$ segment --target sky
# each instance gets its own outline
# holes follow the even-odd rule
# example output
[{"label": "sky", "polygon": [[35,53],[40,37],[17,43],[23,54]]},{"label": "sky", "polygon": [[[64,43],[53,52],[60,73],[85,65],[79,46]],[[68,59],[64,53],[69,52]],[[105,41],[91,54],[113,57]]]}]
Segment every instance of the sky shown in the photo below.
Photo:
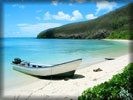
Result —
[{"label": "sky", "polygon": [[88,2],[85,0],[70,0],[69,2],[65,2],[65,3],[58,0],[49,1],[51,2],[35,3],[19,3],[13,2],[15,3],[4,3],[3,7],[3,22],[4,26],[3,31],[4,34],[2,35],[5,37],[35,37],[42,31],[51,28],[58,27],[62,25],[68,24],[76,22],[91,20],[96,18],[116,9],[128,4],[128,3],[132,1],[128,0],[126,0],[122,2],[118,2],[118,0],[96,0],[92,0]]}]

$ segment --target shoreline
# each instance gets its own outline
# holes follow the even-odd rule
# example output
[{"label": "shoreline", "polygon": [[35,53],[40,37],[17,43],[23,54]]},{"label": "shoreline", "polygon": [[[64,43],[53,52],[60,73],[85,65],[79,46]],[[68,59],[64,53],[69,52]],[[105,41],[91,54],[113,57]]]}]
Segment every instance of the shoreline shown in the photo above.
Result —
[{"label": "shoreline", "polygon": [[128,40],[116,39],[101,39],[103,40],[112,41],[123,42],[131,44],[130,43],[132,44],[133,42],[133,40]]},{"label": "shoreline", "polygon": [[[28,98],[32,93],[32,95],[30,98],[30,100],[31,100],[35,97],[48,98],[46,99],[52,100],[52,98],[54,98],[62,96],[63,99],[68,100],[72,99],[76,100],[78,96],[80,96],[83,91],[90,87],[92,87],[101,83],[107,81],[112,78],[112,76],[116,74],[121,73],[123,68],[130,63],[129,56],[132,54],[129,54],[115,58],[115,60],[109,60],[98,63],[91,65],[86,68],[81,69],[76,71],[75,73],[75,77],[73,78],[69,78],[68,82],[63,79],[55,80],[47,79],[43,79],[33,83],[26,86],[20,87],[22,88],[15,89],[4,94],[4,97],[10,97],[14,98],[14,96],[16,97],[20,96],[22,98]],[[96,68],[100,68],[104,71],[97,72],[94,72],[93,69],[98,69]]]},{"label": "shoreline", "polygon": [[[118,56],[120,57],[115,57],[115,60],[106,60],[94,63],[85,68],[76,70],[74,78],[71,78],[67,81],[63,80],[65,79],[57,80],[39,79],[38,80],[38,81],[21,87],[8,92],[6,92],[4,93],[4,97],[10,97],[13,99],[18,96],[22,98],[29,98],[30,95],[30,100],[31,100],[35,97],[44,98],[52,100],[52,98],[54,98],[62,96],[62,99],[68,100],[72,99],[76,100],[78,96],[80,96],[83,91],[90,87],[92,87],[96,85],[106,81],[110,79],[111,79],[112,76],[118,73],[121,73],[123,68],[130,62],[129,57],[132,54],[125,54],[127,55]],[[93,72],[93,69],[97,69],[95,68],[100,68],[104,71],[98,72]],[[118,39],[117,41],[119,41]]]}]

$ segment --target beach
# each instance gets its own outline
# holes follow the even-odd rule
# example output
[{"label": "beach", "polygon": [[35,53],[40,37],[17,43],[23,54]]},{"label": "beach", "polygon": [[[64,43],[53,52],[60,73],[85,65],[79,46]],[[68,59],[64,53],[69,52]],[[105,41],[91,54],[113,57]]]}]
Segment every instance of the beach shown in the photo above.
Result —
[{"label": "beach", "polygon": [[133,40],[124,40],[118,39],[120,40],[116,39],[103,39],[103,40],[116,41],[129,43],[133,43]]},{"label": "beach", "polygon": [[[80,96],[82,92],[88,88],[89,88],[104,82],[107,81],[112,78],[113,75],[117,74],[122,72],[123,68],[131,62],[130,57],[133,54],[128,54],[117,57],[116,56],[114,60],[105,60],[101,62],[96,63],[91,65],[89,65],[82,69],[80,69],[75,72],[75,76],[73,78],[61,79],[37,79],[36,82],[30,83],[32,84],[25,85],[19,88],[18,88],[8,91],[3,92],[3,98],[9,98],[15,100],[36,100],[37,98],[40,100],[71,100],[69,99],[77,100],[78,96]],[[99,68],[103,71],[95,72],[92,70],[96,69]],[[129,41],[125,41],[128,42],[129,44]],[[119,41],[121,41],[120,39]]]},{"label": "beach", "polygon": [[[131,16],[130,12],[133,4],[130,0],[126,0],[122,2],[117,1],[103,0],[98,1],[96,0],[91,0],[91,3],[87,0],[67,0],[70,2],[66,2],[65,0],[51,0],[44,2],[32,3],[34,2],[24,2],[27,0],[20,0],[20,2],[15,2],[7,3],[12,0],[5,0],[8,2],[2,2],[2,23],[3,25],[0,38],[1,43],[0,47],[1,55],[1,85],[0,94],[1,92],[0,100],[75,100],[82,99],[80,100],[89,99],[129,99],[133,97],[132,93],[130,77],[131,73],[130,73],[133,61],[133,53],[132,49],[133,45],[132,34],[131,36],[132,31],[130,27]],[[63,77],[55,77],[57,76],[65,76]],[[116,76],[112,78],[115,74]]]},{"label": "beach", "polygon": [[[62,98],[67,100],[74,99],[76,100],[78,96],[80,96],[83,91],[90,87],[92,87],[99,84],[104,82],[112,78],[112,76],[118,73],[121,73],[123,68],[130,62],[129,55],[126,55],[119,57],[114,60],[111,60],[102,62],[89,66],[88,67],[88,68],[81,69],[76,71],[74,78],[71,78],[66,81],[64,79],[58,80],[50,80],[45,79],[43,80],[41,79],[36,82],[20,88],[12,90],[7,93],[4,94],[4,97],[12,97],[12,99],[19,97],[20,100],[22,99],[25,100],[27,97],[28,99],[29,100],[33,100],[35,96],[36,97],[39,97],[37,98],[43,99],[45,98],[46,100],[49,99],[57,98]],[[100,68],[104,71],[97,72],[94,72],[93,69],[98,69],[96,68]]]}]

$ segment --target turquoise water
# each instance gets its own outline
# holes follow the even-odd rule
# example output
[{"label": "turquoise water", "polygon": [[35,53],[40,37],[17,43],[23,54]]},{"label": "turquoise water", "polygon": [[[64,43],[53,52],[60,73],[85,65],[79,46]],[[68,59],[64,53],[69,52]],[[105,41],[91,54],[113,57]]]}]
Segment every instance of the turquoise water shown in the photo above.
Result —
[{"label": "turquoise water", "polygon": [[62,39],[45,39],[25,38],[6,38],[4,39],[3,40],[3,48],[2,46],[3,54],[3,58],[4,78],[4,84],[9,86],[10,85],[12,86],[17,83],[27,81],[30,79],[28,78],[32,78],[31,76],[12,70],[12,66],[11,64],[12,60],[16,57],[18,57],[22,59],[27,61],[40,63],[49,64],[54,64],[61,63],[67,61],[73,60],[74,59],[81,58],[84,60],[83,61],[79,67],[79,68],[83,65],[87,64],[91,64],[95,62],[104,60],[105,57],[113,57],[121,55],[128,53],[128,51],[129,45],[126,43],[110,41],[100,40],[74,40],[68,39],[70,40]]}]

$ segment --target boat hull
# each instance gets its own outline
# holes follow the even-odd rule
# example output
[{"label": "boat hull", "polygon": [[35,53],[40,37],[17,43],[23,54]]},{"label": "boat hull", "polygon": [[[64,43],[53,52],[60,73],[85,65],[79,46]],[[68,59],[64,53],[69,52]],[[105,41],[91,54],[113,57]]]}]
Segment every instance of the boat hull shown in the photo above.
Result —
[{"label": "boat hull", "polygon": [[77,67],[78,67],[82,60],[83,59],[78,59],[76,60],[72,60],[74,61],[67,62],[60,64],[58,64],[46,67],[47,68],[35,68],[25,67],[15,64],[13,65],[13,69],[27,74],[35,76],[59,76],[63,77],[66,76],[70,77],[68,76],[73,76]]}]

